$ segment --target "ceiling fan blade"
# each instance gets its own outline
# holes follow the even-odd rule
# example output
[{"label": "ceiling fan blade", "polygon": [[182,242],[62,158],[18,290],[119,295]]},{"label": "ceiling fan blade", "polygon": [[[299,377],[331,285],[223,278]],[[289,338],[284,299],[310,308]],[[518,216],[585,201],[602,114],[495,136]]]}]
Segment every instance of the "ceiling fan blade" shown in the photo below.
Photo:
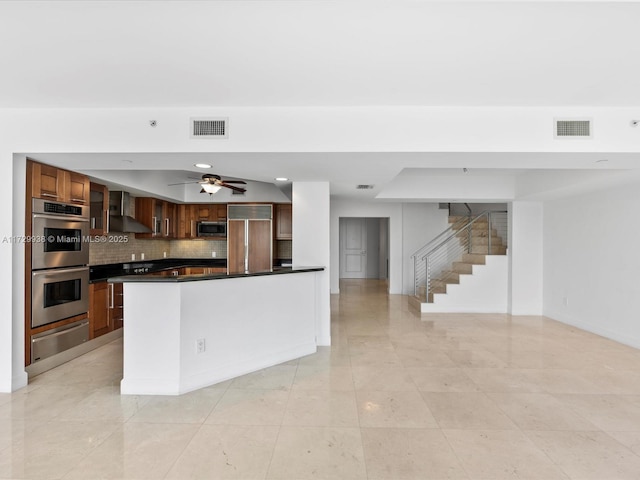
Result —
[{"label": "ceiling fan blade", "polygon": [[183,185],[190,184],[201,183],[199,182],[180,182],[182,183],[177,183],[167,184],[168,186]]},{"label": "ceiling fan blade", "polygon": [[232,184],[247,184],[245,183],[247,182],[243,181],[224,180],[223,183]]},{"label": "ceiling fan blade", "polygon": [[243,193],[246,192],[246,189],[239,187],[235,187],[237,186],[230,185],[224,182],[220,182],[219,186],[220,185],[224,187],[228,188],[235,191]]}]

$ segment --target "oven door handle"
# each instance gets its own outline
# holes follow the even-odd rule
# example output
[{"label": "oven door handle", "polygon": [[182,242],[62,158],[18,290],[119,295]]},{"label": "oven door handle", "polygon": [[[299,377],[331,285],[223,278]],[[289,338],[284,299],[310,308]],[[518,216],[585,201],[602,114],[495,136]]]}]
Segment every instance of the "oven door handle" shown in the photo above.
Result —
[{"label": "oven door handle", "polygon": [[40,276],[49,276],[58,275],[62,273],[67,274],[65,273],[88,272],[89,268],[87,267],[80,267],[76,268],[50,269],[32,272],[33,277]]},{"label": "oven door handle", "polygon": [[69,221],[85,222],[89,223],[89,218],[82,217],[68,216],[45,214],[34,213],[32,218],[38,218]]}]

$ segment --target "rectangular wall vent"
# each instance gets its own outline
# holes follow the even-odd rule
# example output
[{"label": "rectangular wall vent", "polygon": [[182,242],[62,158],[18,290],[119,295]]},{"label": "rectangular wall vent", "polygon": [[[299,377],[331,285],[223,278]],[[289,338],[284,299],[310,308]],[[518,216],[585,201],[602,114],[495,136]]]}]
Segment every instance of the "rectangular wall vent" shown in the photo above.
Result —
[{"label": "rectangular wall vent", "polygon": [[591,119],[556,119],[554,122],[554,136],[557,138],[592,138],[592,123]]},{"label": "rectangular wall vent", "polygon": [[364,184],[360,184],[356,186],[356,189],[362,189],[364,190],[369,189],[373,189],[374,187],[374,185]]},{"label": "rectangular wall vent", "polygon": [[222,118],[219,117],[215,118],[190,118],[190,138],[211,139],[224,139],[228,138],[228,118]]}]

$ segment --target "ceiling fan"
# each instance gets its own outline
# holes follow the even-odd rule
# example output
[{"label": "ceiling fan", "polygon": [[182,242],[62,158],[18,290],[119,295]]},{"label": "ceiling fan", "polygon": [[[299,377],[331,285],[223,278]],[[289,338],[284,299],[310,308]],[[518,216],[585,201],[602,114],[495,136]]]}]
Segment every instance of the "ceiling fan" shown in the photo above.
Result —
[{"label": "ceiling fan", "polygon": [[242,193],[246,192],[246,188],[238,187],[231,184],[246,184],[246,181],[236,180],[223,180],[219,175],[211,174],[203,174],[201,181],[195,182],[185,182],[172,184],[168,184],[169,186],[176,185],[193,184],[197,183],[201,185],[202,188],[200,193],[206,193],[213,194],[220,190],[220,188],[225,187],[237,192]]}]

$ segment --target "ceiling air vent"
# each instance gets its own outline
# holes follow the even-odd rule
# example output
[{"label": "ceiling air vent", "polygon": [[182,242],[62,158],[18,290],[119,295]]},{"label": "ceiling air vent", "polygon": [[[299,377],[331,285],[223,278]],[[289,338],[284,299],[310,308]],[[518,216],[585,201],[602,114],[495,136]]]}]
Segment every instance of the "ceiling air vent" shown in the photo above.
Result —
[{"label": "ceiling air vent", "polygon": [[360,189],[364,190],[373,189],[374,187],[374,185],[366,184],[360,184],[356,186],[356,189]]},{"label": "ceiling air vent", "polygon": [[591,119],[556,119],[554,122],[554,138],[592,138],[592,123]]},{"label": "ceiling air vent", "polygon": [[219,117],[215,118],[190,118],[190,138],[211,139],[224,139],[228,138],[228,118],[222,118]]}]

